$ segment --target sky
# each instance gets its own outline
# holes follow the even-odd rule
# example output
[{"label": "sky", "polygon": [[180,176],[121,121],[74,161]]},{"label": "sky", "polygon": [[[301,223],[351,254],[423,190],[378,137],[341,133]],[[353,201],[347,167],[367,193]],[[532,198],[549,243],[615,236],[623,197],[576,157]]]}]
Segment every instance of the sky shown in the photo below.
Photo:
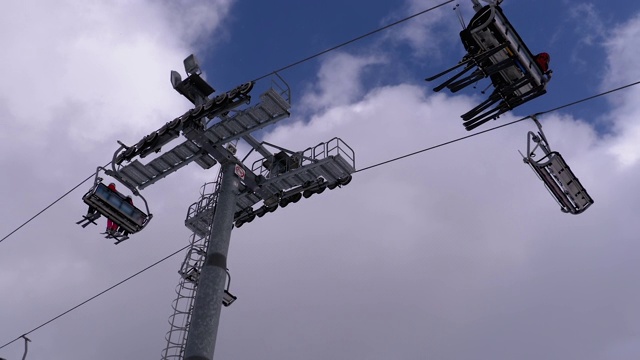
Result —
[{"label": "sky", "polygon": [[[376,167],[367,167],[468,135],[459,116],[481,101],[485,82],[455,94],[434,92],[424,78],[457,63],[463,55],[458,17],[451,4],[280,72],[292,89],[292,116],[254,135],[265,141],[298,151],[338,136],[355,150],[357,172],[349,185],[301,201],[233,230],[228,260],[236,302],[222,312],[214,359],[528,359],[636,360],[640,355],[640,303],[638,231],[640,163],[640,88],[632,87],[539,117],[552,149],[560,152],[596,203],[578,216],[563,213],[518,153],[526,148],[526,134],[537,127],[529,120]],[[321,2],[209,0],[151,1],[59,1],[25,0],[7,3],[0,17],[0,69],[4,85],[0,89],[0,190],[0,236],[4,237],[111,160],[119,140],[131,145],[189,109],[191,104],[173,90],[168,79],[171,69],[184,73],[182,59],[195,52],[207,80],[222,92],[440,3],[434,0]],[[154,217],[148,227],[117,247],[100,235],[102,225],[83,229],[75,224],[87,209],[81,199],[92,183],[88,181],[0,243],[0,347],[29,331],[29,359],[160,359],[184,253],[180,253],[71,312],[31,332],[35,328],[188,244],[190,233],[183,223],[189,206],[198,199],[200,185],[217,177],[217,167],[205,171],[193,164],[143,190]],[[563,0],[544,7],[534,0],[503,1],[502,8],[531,50],[551,53],[552,78],[547,94],[477,129],[474,133],[640,80],[640,5],[622,0],[583,2]],[[0,349],[0,357],[10,360],[23,358],[22,339]],[[470,0],[459,0],[461,14],[467,22],[473,13]],[[255,84],[254,99],[271,84],[267,77]],[[246,144],[239,144],[240,158],[249,150]]]}]

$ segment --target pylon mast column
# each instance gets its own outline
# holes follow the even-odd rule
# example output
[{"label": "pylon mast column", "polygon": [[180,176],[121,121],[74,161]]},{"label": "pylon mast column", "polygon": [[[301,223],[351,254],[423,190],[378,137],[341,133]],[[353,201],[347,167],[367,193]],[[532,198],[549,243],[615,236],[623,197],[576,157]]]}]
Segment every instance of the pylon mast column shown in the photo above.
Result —
[{"label": "pylon mast column", "polygon": [[237,198],[240,180],[235,173],[235,163],[226,161],[222,166],[222,176],[213,223],[205,262],[202,268],[198,284],[198,290],[196,295],[185,349],[184,360],[209,360],[213,359],[226,279],[227,257]]}]

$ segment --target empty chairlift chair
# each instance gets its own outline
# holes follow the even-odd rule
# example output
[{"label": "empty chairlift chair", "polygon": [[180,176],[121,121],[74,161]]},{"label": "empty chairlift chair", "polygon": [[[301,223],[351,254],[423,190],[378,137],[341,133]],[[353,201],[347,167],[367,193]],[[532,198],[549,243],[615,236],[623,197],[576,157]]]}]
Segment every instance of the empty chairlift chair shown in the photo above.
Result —
[{"label": "empty chairlift chair", "polygon": [[497,4],[492,3],[486,6],[481,6],[478,0],[472,0],[476,12],[466,28],[461,31],[460,37],[467,53],[459,64],[425,80],[432,81],[457,69],[463,69],[433,89],[437,91],[447,88],[454,93],[485,78],[489,78],[494,89],[486,100],[461,116],[466,129],[471,130],[522,104],[546,93],[545,87],[550,78],[551,72],[548,68],[549,54],[543,53],[534,56],[527,47]]},{"label": "empty chairlift chair", "polygon": [[[527,153],[523,157],[524,162],[528,164],[543,182],[549,191],[556,200],[560,206],[562,211],[566,213],[579,214],[585,211],[594,201],[567,164],[562,156],[557,151],[551,151],[549,145],[543,132],[540,123],[534,118],[539,130],[537,134],[530,131],[527,136]],[[536,150],[542,150],[543,156],[536,160],[537,155]],[[532,150],[532,143],[536,143]]]}]

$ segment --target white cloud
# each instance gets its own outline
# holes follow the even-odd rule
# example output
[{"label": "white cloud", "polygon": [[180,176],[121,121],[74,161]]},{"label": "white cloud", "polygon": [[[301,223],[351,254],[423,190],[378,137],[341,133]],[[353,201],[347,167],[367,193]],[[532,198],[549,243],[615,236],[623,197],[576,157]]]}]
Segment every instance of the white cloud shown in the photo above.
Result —
[{"label": "white cloud", "polygon": [[[456,6],[453,4],[448,4],[411,19],[396,28],[391,29],[387,36],[388,39],[394,42],[405,43],[409,45],[413,51],[415,56],[420,58],[427,57],[431,60],[441,58],[442,54],[442,49],[451,43],[450,36],[443,36],[443,34],[449,34],[456,33],[462,30],[462,25],[458,20],[458,12],[451,11]],[[404,3],[405,7],[402,12],[397,17],[402,18],[416,14],[442,3],[438,1],[427,1],[411,0]],[[473,14],[470,6],[459,7],[464,20],[468,21]],[[390,22],[398,19],[392,16],[387,19]]]},{"label": "white cloud", "polygon": [[569,4],[569,16],[576,24],[575,32],[579,37],[580,42],[587,46],[598,45],[607,37],[607,27],[604,20],[601,18],[601,14],[593,3],[582,3],[578,4]]},{"label": "white cloud", "polygon": [[640,78],[640,70],[638,69],[634,60],[638,54],[638,48],[637,46],[640,33],[640,16],[636,15],[624,23],[610,30],[608,40],[603,44],[607,53],[607,72],[603,79],[603,88],[610,88],[616,86],[624,85]]},{"label": "white cloud", "polygon": [[[640,56],[640,16],[635,16],[625,23],[613,29],[605,47],[607,54],[606,72],[603,78],[602,89],[609,89],[632,83],[640,80],[640,71],[636,65],[638,56]],[[620,163],[627,166],[636,164],[640,157],[640,125],[637,120],[640,115],[640,107],[637,100],[640,92],[636,87],[618,92],[610,97],[610,101],[614,108],[611,114],[611,120],[613,124],[613,130],[616,136],[610,150],[617,156]]]},{"label": "white cloud", "polygon": [[86,148],[97,141],[130,131],[137,134],[148,130],[149,124],[157,124],[171,110],[181,109],[183,104],[170,86],[168,72],[172,68],[181,70],[181,60],[190,53],[189,46],[216,27],[230,7],[230,1],[207,2],[203,1],[172,2],[169,8],[164,3],[141,1],[136,2],[118,1],[106,3],[97,1],[79,2],[68,1],[52,3],[30,0],[14,4],[0,15],[0,40],[5,55],[0,59],[5,84],[0,91],[4,111],[13,116],[14,133],[3,134],[8,137],[19,136],[23,133],[38,134],[38,142],[47,141],[46,136],[51,128],[66,129],[68,141]]},{"label": "white cloud", "polygon": [[318,74],[318,82],[302,97],[301,104],[301,108],[305,108],[317,111],[331,105],[332,106],[351,103],[363,94],[363,88],[361,79],[368,66],[384,63],[384,59],[378,56],[357,57],[344,53],[339,53],[328,58],[322,65]]}]

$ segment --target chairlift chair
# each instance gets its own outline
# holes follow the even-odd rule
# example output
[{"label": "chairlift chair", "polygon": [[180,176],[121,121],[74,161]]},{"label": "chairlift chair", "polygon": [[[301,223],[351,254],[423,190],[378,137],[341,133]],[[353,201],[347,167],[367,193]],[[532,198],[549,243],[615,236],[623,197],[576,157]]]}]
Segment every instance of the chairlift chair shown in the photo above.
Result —
[{"label": "chairlift chair", "polygon": [[[549,145],[538,120],[534,117],[533,119],[540,130],[536,133],[529,131],[527,135],[527,153],[523,157],[523,161],[528,164],[543,182],[550,193],[556,200],[560,206],[562,212],[569,213],[576,215],[583,212],[594,203],[594,201],[567,164],[562,156],[556,151],[551,151]],[[542,157],[536,160],[536,152],[539,148],[544,154]],[[532,150],[532,143],[536,143]]]},{"label": "chairlift chair", "polygon": [[[112,238],[116,240],[115,245],[127,239],[129,234],[133,234],[142,230],[152,218],[152,214],[150,214],[146,199],[132,186],[123,179],[114,171],[106,169],[102,167],[98,167],[96,173],[93,186],[82,198],[85,203],[89,206],[89,213],[76,223],[84,228],[91,224],[97,225],[96,221],[101,215],[106,217],[118,225],[124,231],[120,233],[107,234],[106,238]],[[103,179],[99,175],[101,171],[113,178],[118,182],[131,190],[133,194],[142,199],[145,205],[146,211],[141,210],[128,201],[126,196],[116,190],[111,189],[103,183]]]},{"label": "chairlift chair", "polygon": [[487,99],[461,116],[466,129],[470,131],[510,110],[546,93],[545,87],[551,76],[551,71],[543,68],[536,62],[536,58],[527,47],[504,14],[498,3],[492,2],[485,6],[481,6],[478,0],[472,0],[476,12],[466,28],[460,32],[460,37],[467,53],[459,64],[425,80],[432,81],[457,69],[463,68],[443,83],[435,87],[434,92],[447,88],[454,93],[489,76],[494,89]]}]

